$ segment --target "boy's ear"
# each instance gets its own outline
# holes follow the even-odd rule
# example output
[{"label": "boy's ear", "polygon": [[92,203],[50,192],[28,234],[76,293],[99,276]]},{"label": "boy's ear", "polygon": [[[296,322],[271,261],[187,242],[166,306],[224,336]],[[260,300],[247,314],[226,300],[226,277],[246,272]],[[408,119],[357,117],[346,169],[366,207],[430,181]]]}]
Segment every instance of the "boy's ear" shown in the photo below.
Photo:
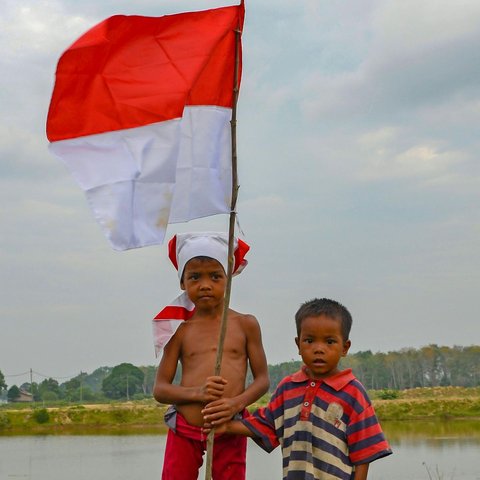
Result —
[{"label": "boy's ear", "polygon": [[182,278],[180,282],[180,286],[181,290],[185,290],[185,288],[183,278]]},{"label": "boy's ear", "polygon": [[342,356],[346,356],[351,345],[351,341],[350,340],[346,340],[348,341],[344,342]]},{"label": "boy's ear", "polygon": [[295,337],[295,342],[299,351],[300,354],[299,339],[298,337]]}]

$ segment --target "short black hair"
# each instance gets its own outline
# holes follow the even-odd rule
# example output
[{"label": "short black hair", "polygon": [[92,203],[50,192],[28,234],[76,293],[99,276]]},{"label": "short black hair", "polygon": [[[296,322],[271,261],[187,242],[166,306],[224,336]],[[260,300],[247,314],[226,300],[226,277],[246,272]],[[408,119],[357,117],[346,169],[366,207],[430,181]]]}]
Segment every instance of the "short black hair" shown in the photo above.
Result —
[{"label": "short black hair", "polygon": [[346,307],[334,300],[323,298],[319,299],[315,298],[302,304],[295,315],[296,328],[298,337],[300,336],[302,322],[308,317],[315,317],[323,315],[340,320],[343,340],[348,341],[352,323],[352,317]]}]

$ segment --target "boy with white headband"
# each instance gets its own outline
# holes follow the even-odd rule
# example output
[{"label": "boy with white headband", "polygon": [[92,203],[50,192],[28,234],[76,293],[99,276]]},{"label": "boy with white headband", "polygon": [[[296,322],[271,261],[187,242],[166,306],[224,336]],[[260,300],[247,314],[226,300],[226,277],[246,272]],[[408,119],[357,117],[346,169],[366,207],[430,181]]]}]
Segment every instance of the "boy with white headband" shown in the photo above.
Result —
[{"label": "boy with white headband", "polygon": [[[206,446],[206,436],[202,430],[203,420],[202,409],[207,404],[216,411],[221,423],[245,412],[245,407],[259,399],[269,388],[268,370],[259,325],[254,316],[240,313],[229,309],[220,376],[213,376],[215,365],[221,319],[223,315],[228,259],[228,237],[220,232],[197,233],[177,234],[169,243],[169,257],[178,271],[181,287],[184,292],[160,312],[154,320],[155,345],[157,352],[163,348],[163,354],[157,372],[153,396],[159,402],[173,405],[166,411],[165,420],[169,428],[163,466],[162,480],[196,480]],[[232,435],[215,436],[212,466],[212,480],[241,480],[245,478],[246,438]],[[250,247],[241,240],[235,240],[235,258],[234,273],[240,273],[247,263],[244,257]],[[182,376],[179,386],[172,383],[180,360],[182,368]],[[245,389],[245,384],[248,365],[253,373],[253,382]]]}]

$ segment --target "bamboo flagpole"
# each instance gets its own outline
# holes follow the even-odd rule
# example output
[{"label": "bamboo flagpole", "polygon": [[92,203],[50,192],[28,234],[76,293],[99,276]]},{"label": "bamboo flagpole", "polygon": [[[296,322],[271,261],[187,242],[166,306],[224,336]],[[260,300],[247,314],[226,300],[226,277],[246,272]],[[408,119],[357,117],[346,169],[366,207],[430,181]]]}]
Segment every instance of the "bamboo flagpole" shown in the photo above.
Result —
[{"label": "bamboo flagpole", "polygon": [[[235,61],[233,91],[233,99],[231,123],[232,170],[232,191],[229,224],[228,253],[227,279],[223,312],[220,329],[214,375],[220,375],[226,329],[231,292],[232,279],[234,263],[234,234],[236,219],[236,206],[239,187],[238,183],[237,162],[237,152],[236,131],[237,121],[236,117],[237,111],[237,105],[239,90],[239,80],[238,75],[239,71],[241,31],[238,27],[235,31]],[[214,441],[214,430],[211,430],[207,438],[206,468],[205,475],[205,480],[212,480],[212,475],[213,447]],[[240,6],[244,3],[242,0]]]}]

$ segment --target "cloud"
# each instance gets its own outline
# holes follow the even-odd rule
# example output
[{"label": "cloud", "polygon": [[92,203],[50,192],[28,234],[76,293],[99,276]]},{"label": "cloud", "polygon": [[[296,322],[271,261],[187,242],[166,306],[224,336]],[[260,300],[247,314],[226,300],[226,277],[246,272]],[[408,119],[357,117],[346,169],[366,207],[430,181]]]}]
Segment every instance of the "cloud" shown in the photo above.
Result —
[{"label": "cloud", "polygon": [[45,138],[37,132],[33,132],[24,126],[17,123],[11,123],[0,126],[0,155],[2,159],[0,166],[0,172],[3,179],[8,177],[15,178],[33,179],[48,174],[54,175],[59,169],[51,155],[48,154],[47,147],[47,142]]},{"label": "cloud", "polygon": [[458,164],[469,158],[465,152],[443,149],[441,145],[436,145],[432,143],[426,143],[410,146],[404,150],[394,151],[399,144],[398,137],[402,135],[402,130],[387,127],[361,135],[357,142],[359,154],[365,156],[358,176],[362,180],[373,180],[412,177],[419,177],[433,181],[446,176],[457,168]]},{"label": "cloud", "polygon": [[403,115],[410,115],[422,107],[447,101],[462,92],[471,97],[480,98],[480,88],[476,80],[480,75],[480,65],[477,60],[480,32],[471,18],[479,19],[480,11],[477,2],[466,2],[460,10],[455,4],[432,2],[397,2],[383,2],[372,17],[370,45],[356,69],[330,73],[316,69],[304,83],[305,100],[301,103],[305,114],[310,119],[318,119],[325,116],[333,116],[337,122],[356,120],[383,122],[401,121]]},{"label": "cloud", "polygon": [[263,210],[268,209],[278,209],[284,208],[286,204],[285,199],[278,195],[269,195],[247,200],[239,203],[241,207],[250,210],[255,210],[259,209]]},{"label": "cloud", "polygon": [[467,0],[454,4],[449,2],[434,0],[424,0],[420,2],[413,0],[397,0],[388,2],[379,2],[373,16],[373,28],[376,33],[376,44],[381,48],[406,52],[430,51],[434,47],[438,48],[466,37],[478,35],[478,19],[480,15],[480,4],[474,0]]},{"label": "cloud", "polygon": [[[480,173],[480,96],[478,51],[480,47],[480,3],[475,0],[457,3],[434,0],[376,0],[331,2],[278,0],[260,0],[248,3],[244,40],[244,71],[240,96],[238,134],[240,189],[238,209],[240,223],[252,248],[247,271],[234,281],[234,308],[256,314],[261,322],[270,363],[296,358],[292,315],[301,301],[317,295],[336,297],[350,307],[356,319],[355,349],[385,350],[436,342],[465,344],[471,337],[478,281]],[[177,276],[168,262],[165,245],[123,253],[112,252],[95,222],[82,193],[61,163],[48,153],[44,128],[58,57],[77,37],[100,20],[116,13],[154,15],[220,5],[217,0],[114,1],[4,0],[0,22],[1,67],[0,188],[0,258],[5,285],[1,305],[5,358],[16,361],[0,368],[10,372],[29,368],[32,357],[54,375],[125,361],[153,364],[149,319],[178,292]],[[167,237],[184,230],[226,230],[229,217],[219,216],[169,227]],[[452,315],[458,320],[457,337],[448,336]],[[15,343],[22,341],[26,353],[21,359],[15,355]],[[31,336],[33,314],[35,318],[35,336]]]},{"label": "cloud", "polygon": [[70,15],[63,2],[57,1],[17,2],[10,0],[6,0],[5,5],[2,9],[2,16],[0,20],[0,40],[4,46],[3,61],[9,63],[27,60],[37,62],[44,58],[49,57],[60,49],[66,49],[75,37],[92,26],[92,19],[88,16]]}]

